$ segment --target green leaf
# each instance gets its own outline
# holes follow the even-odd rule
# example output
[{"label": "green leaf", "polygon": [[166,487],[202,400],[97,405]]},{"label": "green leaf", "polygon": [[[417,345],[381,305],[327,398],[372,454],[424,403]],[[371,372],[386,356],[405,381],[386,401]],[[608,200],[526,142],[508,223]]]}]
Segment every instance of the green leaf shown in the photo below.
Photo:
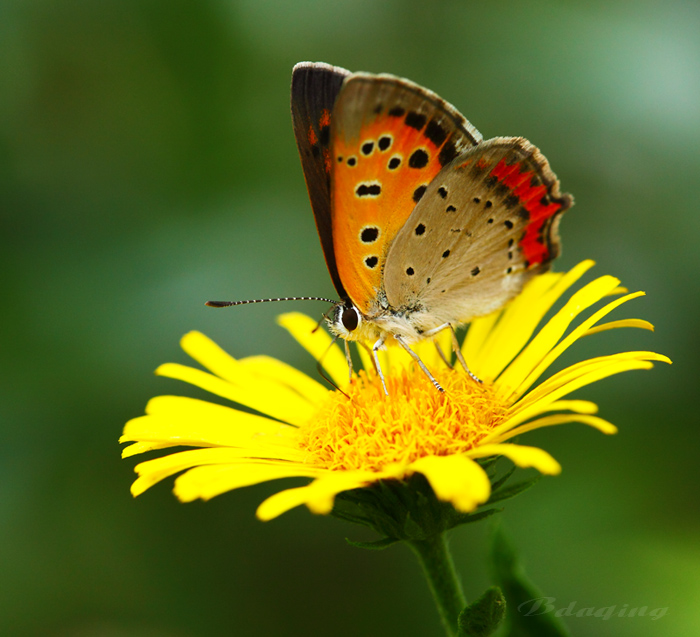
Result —
[{"label": "green leaf", "polygon": [[383,550],[400,541],[398,538],[387,537],[380,540],[371,542],[353,541],[348,538],[345,538],[348,544],[355,547],[370,550]]},{"label": "green leaf", "polygon": [[487,637],[495,631],[505,615],[506,611],[506,601],[500,589],[496,586],[490,588],[477,600],[465,608],[460,615],[458,621],[458,637]]},{"label": "green leaf", "polygon": [[512,498],[516,496],[530,488],[540,480],[541,476],[538,475],[529,480],[524,481],[499,490],[493,493],[489,499],[488,504],[490,504]]},{"label": "green leaf", "polygon": [[492,494],[499,490],[507,480],[512,476],[515,471],[517,467],[514,464],[506,473],[497,480],[491,483]]},{"label": "green leaf", "polygon": [[513,547],[501,529],[497,527],[495,531],[492,552],[492,558],[497,580],[507,600],[507,618],[508,628],[505,634],[509,637],[569,637],[570,633],[560,620],[552,612],[554,598],[546,597],[527,577]]},{"label": "green leaf", "polygon": [[356,515],[340,510],[336,507],[332,512],[333,516],[345,521],[362,525],[370,525],[371,521],[367,518],[362,516]]},{"label": "green leaf", "polygon": [[503,509],[495,508],[487,509],[473,513],[469,514],[465,514],[455,519],[454,526],[480,521],[494,514],[499,513],[503,511]]}]

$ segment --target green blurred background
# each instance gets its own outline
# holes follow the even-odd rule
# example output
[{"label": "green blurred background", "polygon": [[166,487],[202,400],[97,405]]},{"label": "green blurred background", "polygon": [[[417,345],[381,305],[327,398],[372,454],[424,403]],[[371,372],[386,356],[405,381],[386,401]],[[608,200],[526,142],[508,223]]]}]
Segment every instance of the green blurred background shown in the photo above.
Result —
[{"label": "green blurred background", "polygon": [[[561,224],[565,250],[557,269],[594,257],[597,274],[610,273],[649,295],[618,310],[613,318],[642,317],[656,324],[657,334],[629,330],[602,334],[578,345],[571,359],[628,349],[652,349],[672,356],[675,366],[617,376],[577,394],[600,402],[602,415],[621,427],[613,438],[577,425],[532,433],[526,441],[549,449],[565,468],[508,506],[502,520],[523,555],[529,574],[560,607],[669,607],[663,618],[569,618],[576,636],[700,635],[700,563],[697,450],[699,212],[697,186],[700,169],[700,5],[696,2],[549,2],[498,3],[353,0],[280,2],[271,0],[127,0],[94,2],[2,0],[0,7],[0,258],[2,269],[0,512],[0,634],[73,636],[436,635],[440,625],[414,556],[401,546],[377,554],[350,548],[343,538],[374,539],[364,531],[299,508],[268,524],[254,519],[255,505],[280,487],[275,483],[233,492],[206,503],[179,504],[170,492],[172,479],[133,501],[129,493],[135,460],[120,461],[117,438],[126,419],[140,415],[149,396],[189,389],[151,373],[163,361],[187,362],[177,340],[190,329],[202,330],[236,356],[268,353],[316,374],[310,358],[273,321],[277,313],[298,308],[319,316],[325,305],[254,306],[221,312],[203,307],[205,299],[334,293],[322,258],[291,128],[288,95],[291,67],[300,60],[322,60],[354,70],[400,74],[432,89],[456,105],[487,137],[522,134],[541,147],[577,204]],[[486,564],[488,525],[455,530],[451,540],[469,599],[479,595],[491,580]]]}]

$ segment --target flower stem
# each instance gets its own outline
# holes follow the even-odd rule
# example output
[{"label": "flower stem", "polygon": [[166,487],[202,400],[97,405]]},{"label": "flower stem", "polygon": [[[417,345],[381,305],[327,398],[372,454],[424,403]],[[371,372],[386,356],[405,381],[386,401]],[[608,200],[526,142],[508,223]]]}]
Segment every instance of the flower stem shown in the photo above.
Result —
[{"label": "flower stem", "polygon": [[466,606],[466,601],[456,572],[451,554],[448,548],[444,533],[440,533],[423,540],[408,541],[408,544],[417,556],[421,564],[427,579],[447,635],[452,637],[457,634],[458,620],[459,615]]}]

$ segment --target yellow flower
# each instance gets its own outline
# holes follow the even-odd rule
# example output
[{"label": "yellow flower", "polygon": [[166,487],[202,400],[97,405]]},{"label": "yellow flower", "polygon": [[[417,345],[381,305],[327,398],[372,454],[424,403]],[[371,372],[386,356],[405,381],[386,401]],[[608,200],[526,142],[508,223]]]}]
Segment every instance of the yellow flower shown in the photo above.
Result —
[{"label": "yellow flower", "polygon": [[[134,443],[122,450],[124,458],[152,450],[182,446],[196,447],[137,464],[138,477],[131,488],[134,497],[166,477],[183,472],[175,481],[175,493],[180,500],[208,499],[230,490],[279,478],[302,477],[313,479],[308,485],[284,490],[264,500],[256,514],[265,521],[303,503],[314,513],[330,513],[338,493],[371,485],[381,480],[406,479],[416,472],[424,475],[438,499],[452,503],[457,511],[468,513],[489,500],[492,483],[477,459],[504,456],[520,467],[533,467],[544,474],[559,474],[561,465],[545,450],[508,441],[536,428],[572,422],[584,423],[611,435],[617,428],[595,415],[597,406],[586,400],[564,398],[579,388],[622,371],[652,368],[652,361],[671,362],[667,357],[643,350],[598,357],[569,366],[535,385],[554,361],[580,337],[619,327],[654,328],[646,321],[631,319],[598,324],[614,308],[644,293],[626,294],[615,277],[601,276],[574,292],[537,332],[539,321],[594,263],[586,260],[567,273],[548,273],[534,278],[520,295],[503,310],[472,321],[462,347],[463,355],[483,386],[470,379],[459,366],[448,369],[432,343],[421,343],[415,349],[447,390],[440,394],[402,349],[390,348],[380,356],[390,395],[386,397],[366,351],[358,347],[365,368],[349,384],[346,360],[339,347],[330,345],[330,337],[308,317],[294,312],[280,317],[279,321],[320,363],[344,393],[328,389],[301,372],[271,357],[259,356],[236,360],[199,332],[191,332],[182,339],[182,348],[209,372],[177,364],[162,364],[156,374],[185,381],[257,413],[186,397],[160,396],[149,401],[145,415],[127,423],[120,441]],[[578,316],[609,295],[617,296],[570,330]],[[444,352],[449,350],[449,333],[438,338]]]}]

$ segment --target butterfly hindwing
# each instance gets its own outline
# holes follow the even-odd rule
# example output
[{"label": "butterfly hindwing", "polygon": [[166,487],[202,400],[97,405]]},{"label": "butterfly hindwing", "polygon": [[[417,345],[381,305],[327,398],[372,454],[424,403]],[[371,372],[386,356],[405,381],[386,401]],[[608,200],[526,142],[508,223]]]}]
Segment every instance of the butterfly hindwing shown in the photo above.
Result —
[{"label": "butterfly hindwing", "polygon": [[292,74],[291,105],[294,132],[311,203],[326,262],[334,284],[341,297],[346,297],[337,269],[333,250],[330,184],[331,179],[330,128],[333,107],[344,80],[351,73],[342,68],[322,63],[301,62],[295,66]]},{"label": "butterfly hindwing", "polygon": [[493,138],[462,154],[442,169],[429,186],[389,249],[384,270],[384,281],[387,300],[393,311],[415,308],[431,316],[430,324],[464,322],[497,309],[520,292],[526,280],[546,269],[559,252],[558,224],[561,214],[574,203],[570,195],[560,193],[557,179],[539,150],[523,138]]},{"label": "butterfly hindwing", "polygon": [[340,280],[352,301],[366,315],[381,288],[382,273],[388,248],[435,176],[457,156],[482,141],[481,135],[457,110],[432,92],[408,81],[391,76],[356,73],[345,79],[332,112],[331,137],[332,160],[331,201],[334,252]]}]

